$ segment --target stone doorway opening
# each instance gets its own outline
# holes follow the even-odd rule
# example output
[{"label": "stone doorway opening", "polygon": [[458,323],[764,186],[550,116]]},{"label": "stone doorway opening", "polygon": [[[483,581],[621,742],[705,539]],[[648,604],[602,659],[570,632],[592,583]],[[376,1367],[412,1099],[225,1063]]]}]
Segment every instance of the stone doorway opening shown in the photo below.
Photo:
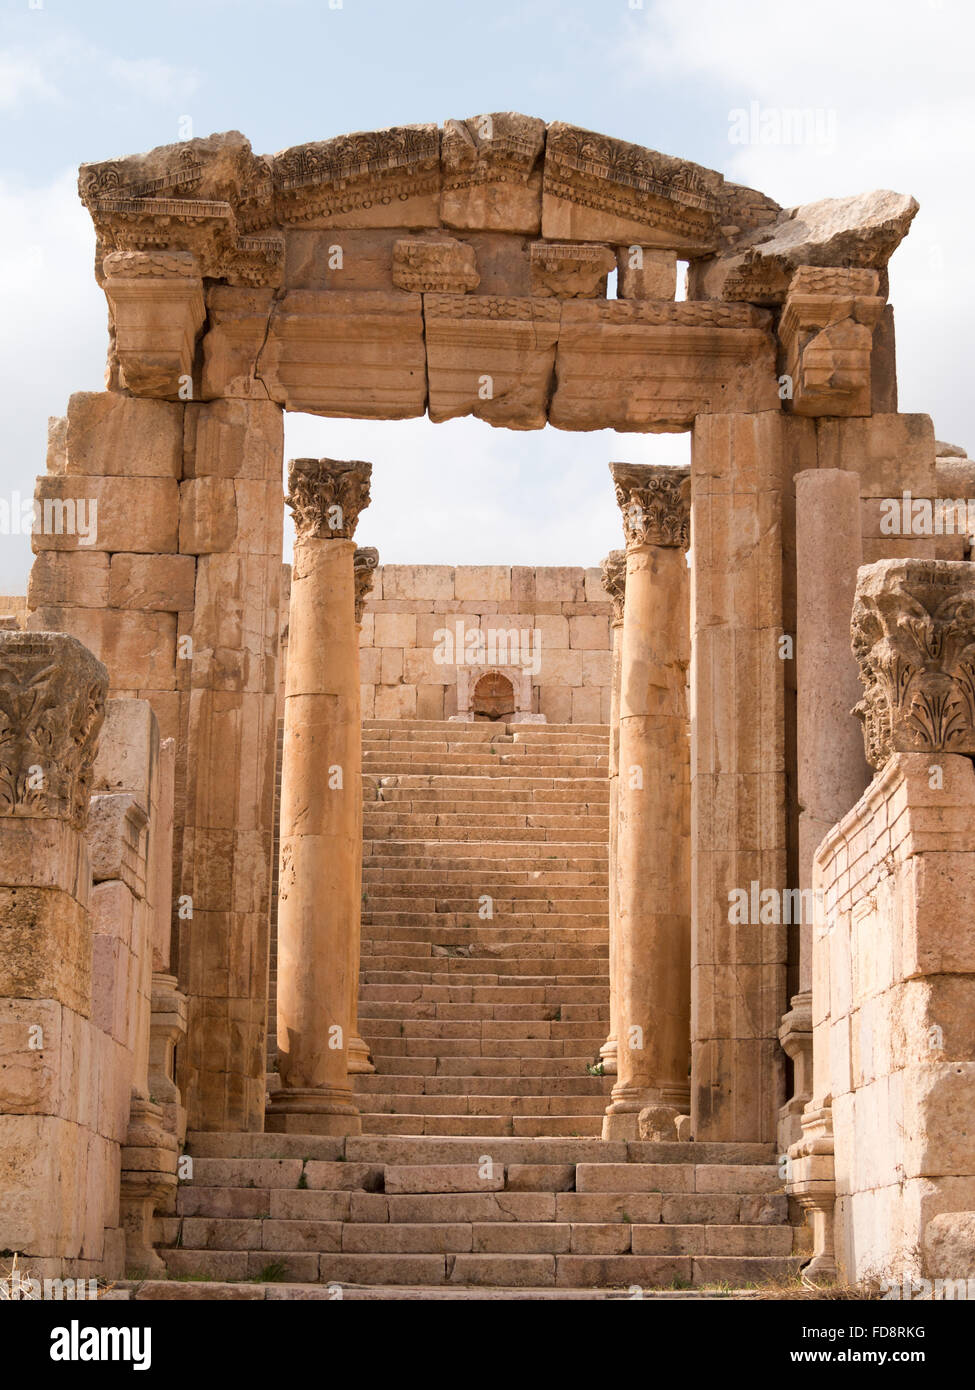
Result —
[{"label": "stone doorway opening", "polygon": [[515,712],[515,701],[513,683],[500,672],[487,672],[477,681],[473,691],[472,708],[474,720],[495,720],[507,718]]}]

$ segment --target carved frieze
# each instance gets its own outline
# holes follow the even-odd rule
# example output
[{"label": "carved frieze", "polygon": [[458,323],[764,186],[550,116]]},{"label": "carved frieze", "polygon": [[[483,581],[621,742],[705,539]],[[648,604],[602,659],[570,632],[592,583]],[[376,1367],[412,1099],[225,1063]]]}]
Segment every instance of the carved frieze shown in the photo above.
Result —
[{"label": "carved frieze", "polygon": [[639,146],[557,121],[548,127],[544,162],[542,231],[544,237],[556,239],[604,240],[620,243],[631,240],[668,249],[706,251],[717,243],[719,196],[724,181],[719,173]]},{"label": "carved frieze", "polygon": [[[275,205],[282,223],[315,221],[322,225],[372,226],[435,225],[439,222],[440,169],[439,158],[439,132],[435,123],[394,127],[379,131],[354,133],[290,148],[273,157],[272,166]],[[424,200],[430,201],[426,216],[417,216]]]},{"label": "carved frieze", "polygon": [[366,600],[373,587],[376,570],[379,564],[379,551],[374,547],[359,547],[355,550],[353,560],[355,592],[355,622],[361,624]]},{"label": "carved frieze", "polygon": [[79,640],[61,632],[0,632],[0,815],[65,820],[79,830],[86,824],[94,760],[103,719],[109,679],[107,669]]},{"label": "carved frieze", "polygon": [[360,513],[369,505],[370,497],[371,462],[302,458],[289,461],[288,493],[285,499],[293,514],[297,540],[318,539],[352,539]]},{"label": "carved frieze", "polygon": [[626,570],[626,551],[617,549],[609,552],[601,563],[602,583],[612,603],[612,622],[614,626],[622,624],[624,613]]},{"label": "carved frieze", "polygon": [[640,465],[614,462],[609,465],[622,518],[627,548],[645,545],[655,545],[688,548],[690,525],[690,470],[657,465]]},{"label": "carved frieze", "polygon": [[935,752],[975,754],[975,566],[962,561],[888,559],[859,569],[852,619],[852,645],[865,691],[854,712],[862,720],[866,758],[879,771],[894,752]]}]

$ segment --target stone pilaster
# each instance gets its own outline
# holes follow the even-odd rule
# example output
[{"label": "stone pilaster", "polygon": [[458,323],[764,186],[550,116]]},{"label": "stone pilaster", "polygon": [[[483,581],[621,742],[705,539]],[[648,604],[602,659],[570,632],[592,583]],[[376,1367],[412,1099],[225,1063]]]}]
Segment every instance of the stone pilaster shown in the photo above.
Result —
[{"label": "stone pilaster", "polygon": [[[352,1034],[349,1046],[349,1074],[375,1073],[375,1069],[368,1046],[361,1036],[358,1024],[358,1007],[360,948],[359,944],[361,913],[356,913],[354,921],[353,969],[351,976],[352,994],[349,1016],[352,1022]],[[355,550],[353,562],[355,594],[355,648],[357,667],[363,613],[366,599],[374,584],[376,569],[379,563],[379,553],[375,547],[360,547]],[[362,858],[361,853],[356,861],[355,900],[361,904],[362,894]],[[356,839],[362,841],[362,800],[361,795],[356,802],[357,824]],[[359,700],[356,721],[361,730],[361,687],[357,668],[356,689]]]},{"label": "stone pilaster", "polygon": [[626,567],[626,552],[614,549],[602,562],[603,585],[612,602],[611,711],[608,771],[609,781],[609,820],[608,875],[610,1015],[608,1036],[600,1051],[604,1073],[616,1075],[617,1069],[618,1029],[618,973],[617,943],[618,893],[617,870],[619,770],[619,719]]},{"label": "stone pilaster", "polygon": [[272,1097],[266,1127],[281,1131],[346,1135],[362,1129],[349,1080],[349,1048],[352,1037],[361,885],[361,733],[355,613],[354,533],[360,510],[368,505],[371,464],[299,458],[289,465],[289,496],[296,528],[291,596],[280,812],[280,866],[278,928],[277,1038],[281,1087]]},{"label": "stone pilaster", "polygon": [[689,538],[689,473],[671,468],[615,464],[611,466],[627,542],[619,708],[619,790],[617,860],[618,899],[617,912],[618,1007],[617,1078],[603,1124],[604,1139],[638,1138],[640,1111],[653,1106],[658,1129],[669,1119],[676,1140],[676,1119],[689,1108],[690,931],[689,780],[686,686],[689,652],[688,573],[685,552]]}]

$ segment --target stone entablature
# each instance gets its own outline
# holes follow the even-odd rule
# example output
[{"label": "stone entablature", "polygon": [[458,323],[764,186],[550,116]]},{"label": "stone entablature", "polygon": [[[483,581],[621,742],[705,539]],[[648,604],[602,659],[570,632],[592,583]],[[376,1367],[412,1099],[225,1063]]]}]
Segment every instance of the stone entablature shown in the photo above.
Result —
[{"label": "stone entablature", "polygon": [[[477,417],[508,428],[687,430],[699,414],[784,409],[803,414],[868,414],[877,385],[871,374],[874,329],[885,311],[886,263],[917,211],[913,200],[884,192],[789,209],[687,161],[559,122],[550,125],[510,112],[455,121],[352,134],[258,157],[237,131],[82,168],[78,187],[98,231],[97,270],[111,309],[110,381],[140,395],[168,399],[269,399],[292,410],[354,418]],[[795,392],[780,392],[772,318],[754,305],[783,303],[789,293],[781,345]],[[673,301],[677,257],[690,257],[687,303]],[[606,274],[619,265],[618,300],[606,300]]]}]

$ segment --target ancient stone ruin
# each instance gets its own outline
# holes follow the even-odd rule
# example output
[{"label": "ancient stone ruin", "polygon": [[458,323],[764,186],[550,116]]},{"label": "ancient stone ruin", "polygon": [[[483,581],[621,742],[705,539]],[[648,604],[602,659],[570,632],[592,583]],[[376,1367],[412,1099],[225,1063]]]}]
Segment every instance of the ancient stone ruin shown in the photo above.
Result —
[{"label": "ancient stone ruin", "polygon": [[[39,478],[28,600],[0,625],[0,1240],[32,1277],[97,1278],[134,1297],[240,1297],[426,1288],[556,1291],[763,1286],[975,1278],[975,928],[975,597],[969,528],[913,524],[975,497],[975,467],[922,416],[899,414],[886,265],[918,210],[912,198],[885,191],[788,208],[697,165],[566,124],[501,113],[334,138],[259,157],[236,131],[81,168],[79,192],[93,220],[110,330],[105,391],[72,395]],[[601,569],[384,565],[368,541],[371,462],[290,459],[283,489],[283,411],[373,419],[474,417],[507,428],[691,433],[689,470],[607,459],[622,523]],[[293,565],[281,566],[284,503],[296,522]]]}]

